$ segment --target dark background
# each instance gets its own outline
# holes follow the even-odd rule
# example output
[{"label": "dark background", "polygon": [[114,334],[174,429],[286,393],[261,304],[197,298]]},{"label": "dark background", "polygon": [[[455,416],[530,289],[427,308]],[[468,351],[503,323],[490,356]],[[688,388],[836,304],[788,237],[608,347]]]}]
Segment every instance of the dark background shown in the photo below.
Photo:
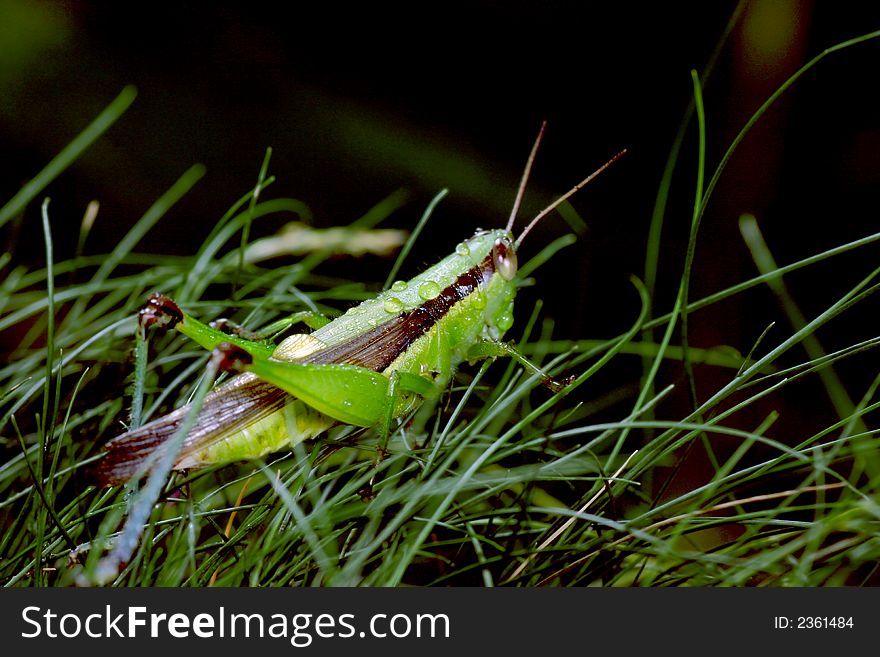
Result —
[{"label": "dark background", "polygon": [[[102,207],[86,250],[108,252],[146,208],[192,163],[204,162],[209,173],[139,246],[137,250],[191,254],[226,208],[254,183],[266,146],[274,147],[270,171],[279,178],[269,196],[295,196],[311,206],[317,226],[346,225],[397,188],[408,188],[413,200],[388,223],[411,228],[437,190],[451,188],[402,273],[405,278],[448,252],[477,226],[496,227],[506,220],[522,166],[542,118],[550,122],[522,214],[531,214],[624,147],[628,155],[572,201],[589,226],[582,239],[539,272],[537,288],[524,292],[518,311],[521,320],[540,295],[562,338],[610,337],[629,325],[638,310],[628,274],[643,275],[645,242],[655,195],[671,143],[692,95],[690,70],[704,68],[737,6],[734,2],[625,3],[543,2],[288,4],[282,9],[263,3],[104,3],[0,1],[0,199],[8,199],[128,84],[137,85],[139,97],[119,122],[49,189],[58,260],[69,255],[86,203],[99,198]],[[690,298],[697,298],[756,274],[736,225],[741,212],[754,212],[779,263],[787,263],[877,230],[877,193],[880,188],[880,110],[875,97],[880,46],[872,42],[829,57],[803,78],[759,124],[731,161],[703,220]],[[825,47],[880,27],[877,10],[859,4],[760,1],[747,3],[705,89],[710,173],[734,135],[760,103],[793,72]],[[786,322],[769,292],[762,290],[695,315],[691,342],[699,346],[729,344],[745,353],[770,321]],[[696,138],[691,128],[673,182],[655,308],[661,313],[671,308],[684,255],[694,193]],[[877,264],[877,248],[791,277],[792,288],[807,318],[817,314]],[[36,202],[0,235],[18,263],[39,263],[43,249]],[[875,334],[876,308],[860,307],[827,337],[829,351]],[[525,244],[521,260],[567,230],[558,215],[545,221]],[[383,281],[390,263],[370,258],[349,268],[364,280]],[[847,371],[857,398],[877,368],[864,359]],[[291,217],[281,217],[259,229],[271,231]]]}]

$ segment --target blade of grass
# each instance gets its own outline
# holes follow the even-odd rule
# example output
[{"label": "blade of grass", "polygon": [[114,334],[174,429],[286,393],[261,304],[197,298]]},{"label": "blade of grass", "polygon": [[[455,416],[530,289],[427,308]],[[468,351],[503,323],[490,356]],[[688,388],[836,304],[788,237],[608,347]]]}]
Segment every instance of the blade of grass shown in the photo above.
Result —
[{"label": "blade of grass", "polygon": [[23,211],[26,205],[36,197],[112,125],[128,108],[134,100],[137,94],[135,86],[126,86],[114,100],[76,137],[9,201],[0,210],[0,227]]}]

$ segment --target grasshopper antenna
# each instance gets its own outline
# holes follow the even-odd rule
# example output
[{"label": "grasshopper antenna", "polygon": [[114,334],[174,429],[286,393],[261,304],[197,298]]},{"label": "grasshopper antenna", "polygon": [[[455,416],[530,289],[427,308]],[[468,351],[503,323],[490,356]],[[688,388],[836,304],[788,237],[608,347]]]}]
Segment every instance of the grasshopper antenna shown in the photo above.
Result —
[{"label": "grasshopper antenna", "polygon": [[563,195],[548,206],[537,215],[531,221],[522,232],[515,242],[515,248],[518,248],[525,237],[541,219],[582,188],[604,171],[626,153],[626,149],[623,149],[603,165]]},{"label": "grasshopper antenna", "polygon": [[508,222],[506,226],[506,231],[511,232],[519,207],[521,203],[531,170],[533,164],[547,124],[546,119],[542,123],[526,164]]}]

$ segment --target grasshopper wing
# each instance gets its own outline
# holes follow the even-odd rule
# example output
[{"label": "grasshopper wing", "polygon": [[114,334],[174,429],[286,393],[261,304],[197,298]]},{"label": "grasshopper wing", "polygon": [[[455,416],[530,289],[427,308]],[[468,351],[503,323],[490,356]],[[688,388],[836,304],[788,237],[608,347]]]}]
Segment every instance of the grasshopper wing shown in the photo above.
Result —
[{"label": "grasshopper wing", "polygon": [[[251,375],[243,374],[233,378],[207,395],[194,427],[184,441],[177,462],[184,460],[188,455],[249,426],[282,409],[290,400],[290,396],[282,390]],[[190,406],[186,405],[164,416],[117,437],[105,445],[105,456],[92,467],[91,473],[99,485],[106,486],[118,485],[143,472],[146,460],[173,436],[190,410]]]},{"label": "grasshopper wing", "polygon": [[[196,423],[184,440],[174,467],[180,469],[213,463],[257,457],[281,447],[275,443],[267,444],[256,431],[247,432],[248,428],[270,419],[295,401],[288,393],[246,372],[237,376],[212,391],[206,396]],[[113,439],[104,446],[105,454],[91,469],[91,475],[100,486],[119,485],[144,472],[148,459],[174,435],[191,409],[186,405],[168,414]],[[307,335],[296,335],[288,338],[277,348],[274,355],[280,359],[293,361],[326,347],[322,342]],[[329,418],[320,418],[314,413],[300,420],[299,436],[289,436],[287,441],[308,438],[333,424]],[[211,455],[210,450],[225,441],[227,444],[221,455]],[[284,418],[278,415],[278,423],[285,422]],[[305,416],[305,412],[299,408],[299,414]],[[240,444],[230,444],[237,440]]]}]

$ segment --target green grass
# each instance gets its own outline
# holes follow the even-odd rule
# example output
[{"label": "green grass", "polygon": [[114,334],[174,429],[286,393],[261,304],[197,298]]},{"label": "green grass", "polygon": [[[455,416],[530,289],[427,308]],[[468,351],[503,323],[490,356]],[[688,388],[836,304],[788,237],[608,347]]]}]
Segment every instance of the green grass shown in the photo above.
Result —
[{"label": "green grass", "polygon": [[[149,515],[132,556],[110,581],[118,586],[499,585],[787,586],[877,584],[880,559],[880,441],[871,426],[880,376],[853,401],[833,366],[877,346],[880,338],[855,341],[827,354],[816,333],[830,321],[846,321],[853,308],[880,288],[879,269],[845,289],[814,317],[803,316],[781,277],[821,264],[846,269],[848,256],[880,239],[880,232],[779,267],[761,238],[755,218],[743,217],[742,232],[760,274],[702,300],[689,297],[701,220],[725,165],[748,130],[791,84],[829,54],[879,36],[876,32],[828,49],[803,67],[758,110],[712,171],[707,168],[701,79],[693,75],[700,153],[689,242],[674,303],[667,314],[656,316],[657,254],[670,183],[685,132],[681,129],[658,192],[646,257],[647,287],[634,278],[633,297],[640,305],[625,334],[607,339],[558,339],[540,309],[520,318],[513,336],[525,353],[554,373],[575,373],[575,383],[553,395],[515,364],[499,361],[463,367],[450,391],[395,428],[387,457],[376,464],[376,431],[343,427],[270,459],[174,474]],[[102,557],[114,549],[136,493],[134,485],[106,490],[91,486],[85,473],[101,444],[121,431],[120,419],[135,426],[199,395],[208,355],[176,333],[152,338],[148,346],[137,339],[136,311],[150,292],[160,289],[203,320],[225,315],[256,329],[304,309],[334,315],[374,293],[379,281],[338,280],[326,264],[330,253],[317,251],[281,268],[250,263],[241,255],[253,223],[280,211],[308,212],[296,199],[272,198],[267,156],[256,185],[235,203],[191,256],[142,255],[134,250],[141,239],[203,175],[202,167],[192,167],[147,211],[111,253],[52,262],[51,204],[42,204],[47,267],[28,271],[6,253],[0,297],[0,330],[18,340],[0,374],[0,582],[7,586],[67,585],[93,577]],[[754,344],[695,348],[688,343],[688,317],[706,308],[719,309],[715,321],[724,322],[722,300],[766,286],[773,290],[793,328],[768,330]],[[134,94],[128,89],[84,134],[0,212],[3,221],[13,217],[124,111]],[[830,400],[826,426],[801,434],[773,402],[815,379]],[[583,391],[608,371],[631,372],[634,364],[643,366],[631,384],[591,399]],[[400,206],[401,198],[393,195],[352,225],[369,231]],[[672,389],[661,382],[660,371],[682,382],[691,410],[670,418]],[[573,240],[563,235],[520,268],[540,283],[540,265]],[[724,384],[699,400],[694,379],[706,368],[722,372]],[[678,471],[698,456],[709,472],[681,486]]]}]

